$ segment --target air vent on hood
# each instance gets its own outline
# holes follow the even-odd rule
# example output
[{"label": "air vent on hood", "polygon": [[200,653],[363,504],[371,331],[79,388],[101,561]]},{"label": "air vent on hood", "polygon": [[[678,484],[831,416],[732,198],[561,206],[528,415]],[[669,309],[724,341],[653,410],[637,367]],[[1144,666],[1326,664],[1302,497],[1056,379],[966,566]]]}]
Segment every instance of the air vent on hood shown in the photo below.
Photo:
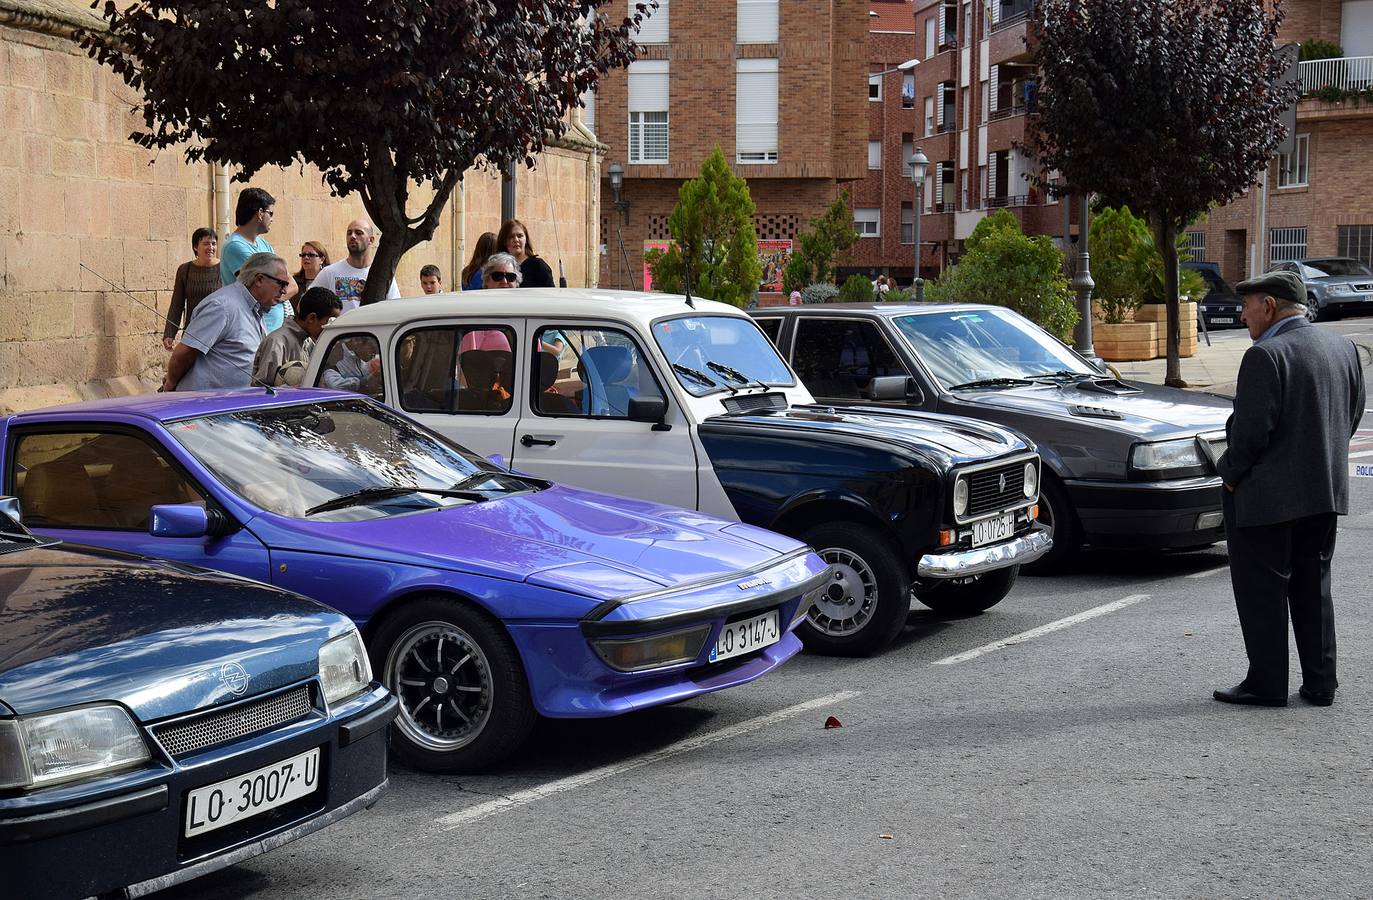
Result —
[{"label": "air vent on hood", "polygon": [[1071,414],[1078,416],[1117,420],[1125,418],[1121,413],[1102,407],[1079,405],[1072,405],[1069,408]]},{"label": "air vent on hood", "polygon": [[1078,382],[1077,387],[1081,391],[1093,392],[1111,395],[1142,393],[1141,389],[1133,387],[1115,378],[1097,378]]},{"label": "air vent on hood", "polygon": [[762,410],[777,410],[786,409],[788,404],[784,394],[774,392],[733,397],[723,400],[723,405],[727,411],[734,413],[747,412]]}]

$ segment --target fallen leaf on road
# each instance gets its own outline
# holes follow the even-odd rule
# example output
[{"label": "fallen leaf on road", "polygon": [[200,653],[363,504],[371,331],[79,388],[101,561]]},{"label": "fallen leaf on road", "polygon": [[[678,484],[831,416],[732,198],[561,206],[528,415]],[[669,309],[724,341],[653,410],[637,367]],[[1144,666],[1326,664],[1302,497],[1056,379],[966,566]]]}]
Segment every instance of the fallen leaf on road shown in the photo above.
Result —
[{"label": "fallen leaf on road", "polygon": [[842,724],[835,716],[829,716],[824,723],[824,729],[842,728]]},{"label": "fallen leaf on road", "polygon": [[894,838],[893,834],[888,833],[884,833],[880,835],[880,839],[885,840],[893,840]]},{"label": "fallen leaf on road", "polygon": [[1193,636],[1195,632],[1191,631],[1185,631],[1183,636]]}]

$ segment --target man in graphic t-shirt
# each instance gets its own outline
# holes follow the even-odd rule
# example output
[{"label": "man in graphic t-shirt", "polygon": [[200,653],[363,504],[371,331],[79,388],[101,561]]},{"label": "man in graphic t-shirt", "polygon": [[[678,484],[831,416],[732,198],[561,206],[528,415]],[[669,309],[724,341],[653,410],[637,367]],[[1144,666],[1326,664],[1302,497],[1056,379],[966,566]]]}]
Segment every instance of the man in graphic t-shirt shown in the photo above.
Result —
[{"label": "man in graphic t-shirt", "polygon": [[[347,259],[323,267],[308,287],[323,287],[330,290],[340,298],[344,312],[359,307],[370,268],[376,236],[372,225],[365,220],[357,219],[348,224],[346,233]],[[387,300],[401,297],[398,287],[393,277],[387,295]]]}]

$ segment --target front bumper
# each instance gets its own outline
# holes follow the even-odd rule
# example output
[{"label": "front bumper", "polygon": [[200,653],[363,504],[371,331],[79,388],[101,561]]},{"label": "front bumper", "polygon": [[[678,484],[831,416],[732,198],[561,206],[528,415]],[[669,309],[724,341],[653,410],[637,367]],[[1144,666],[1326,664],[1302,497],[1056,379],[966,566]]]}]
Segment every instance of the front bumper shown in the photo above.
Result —
[{"label": "front bumper", "polygon": [[1345,313],[1367,314],[1373,311],[1373,293],[1363,293],[1332,295],[1328,291],[1321,309]]},{"label": "front bumper", "polygon": [[1084,542],[1098,546],[1127,546],[1159,549],[1197,547],[1225,540],[1221,507],[1223,486],[1219,476],[1204,476],[1170,481],[1138,482],[1065,481],[1065,487],[1082,526]]},{"label": "front bumper", "polygon": [[[4,895],[17,897],[76,898],[124,890],[125,896],[141,896],[237,863],[315,831],[376,802],[386,787],[386,725],[395,714],[396,700],[380,686],[332,710],[329,718],[292,722],[271,731],[175,761],[155,756],[153,766],[85,783],[80,782],[0,799],[0,870],[5,873]],[[182,835],[189,791],[260,768],[316,747],[321,748],[321,785],[312,795],[189,840]]]},{"label": "front bumper", "polygon": [[973,576],[1015,565],[1031,563],[1052,549],[1052,540],[1049,530],[1041,525],[1035,525],[1030,531],[1008,541],[977,548],[940,553],[923,554],[917,565],[917,577],[938,580]]}]

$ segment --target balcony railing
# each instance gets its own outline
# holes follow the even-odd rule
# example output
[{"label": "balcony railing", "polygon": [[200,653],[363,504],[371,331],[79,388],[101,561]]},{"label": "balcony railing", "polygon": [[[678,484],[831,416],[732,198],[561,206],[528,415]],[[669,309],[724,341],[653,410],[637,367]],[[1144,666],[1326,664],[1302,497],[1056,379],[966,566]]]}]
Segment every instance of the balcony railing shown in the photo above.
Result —
[{"label": "balcony railing", "polygon": [[992,32],[1011,26],[1028,18],[1034,6],[1034,0],[991,0],[992,9],[997,10],[997,19],[991,26]]},{"label": "balcony railing", "polygon": [[1332,100],[1342,99],[1342,95],[1370,90],[1373,85],[1373,56],[1361,56],[1314,60],[1300,63],[1299,68],[1303,96],[1317,95],[1323,99],[1327,93]]},{"label": "balcony railing", "polygon": [[1031,205],[1031,197],[1027,194],[1020,194],[985,198],[985,205],[987,208],[1020,207]]}]

